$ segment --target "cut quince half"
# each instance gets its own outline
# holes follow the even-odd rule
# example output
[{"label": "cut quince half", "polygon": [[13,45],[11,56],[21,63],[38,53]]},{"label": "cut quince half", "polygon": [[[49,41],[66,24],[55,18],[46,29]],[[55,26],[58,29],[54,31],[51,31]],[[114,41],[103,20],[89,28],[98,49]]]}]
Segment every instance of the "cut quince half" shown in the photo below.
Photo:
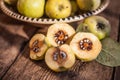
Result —
[{"label": "cut quince half", "polygon": [[52,25],[48,28],[48,30],[46,40],[46,41],[48,44],[53,46],[56,47],[64,44],[67,43],[67,40],[68,42],[75,33],[75,31],[73,27],[68,24],[64,23],[56,23]]},{"label": "cut quince half", "polygon": [[45,42],[45,36],[42,34],[35,34],[32,38],[29,43],[30,53],[30,58],[34,60],[40,60],[44,58],[44,55],[48,47],[46,43]]},{"label": "cut quince half", "polygon": [[99,40],[95,35],[91,33],[80,32],[75,35],[70,43],[70,46],[75,54],[80,60],[85,61],[90,61],[96,59],[100,52],[102,48],[101,42]]},{"label": "cut quince half", "polygon": [[48,49],[45,55],[45,61],[49,68],[56,72],[59,72],[67,70],[73,66],[75,62],[75,56],[71,49],[69,45],[65,44],[59,47],[52,47]]}]

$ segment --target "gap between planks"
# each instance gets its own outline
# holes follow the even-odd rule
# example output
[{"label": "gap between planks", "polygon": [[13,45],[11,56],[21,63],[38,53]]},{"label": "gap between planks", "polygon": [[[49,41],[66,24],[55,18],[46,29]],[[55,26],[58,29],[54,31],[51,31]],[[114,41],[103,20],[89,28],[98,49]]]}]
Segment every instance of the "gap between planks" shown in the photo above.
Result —
[{"label": "gap between planks", "polygon": [[[116,67],[115,69],[114,67],[113,78],[110,80],[120,80],[120,67]],[[117,40],[120,44],[120,16],[119,14],[119,19],[118,32],[118,38]]]}]

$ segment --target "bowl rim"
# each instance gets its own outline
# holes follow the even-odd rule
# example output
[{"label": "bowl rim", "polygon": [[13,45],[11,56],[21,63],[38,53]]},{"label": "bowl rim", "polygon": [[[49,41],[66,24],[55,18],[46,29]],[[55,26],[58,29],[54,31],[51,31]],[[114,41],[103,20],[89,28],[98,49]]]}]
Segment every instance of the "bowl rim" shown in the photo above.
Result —
[{"label": "bowl rim", "polygon": [[79,21],[84,19],[85,18],[90,16],[99,14],[101,12],[106,9],[110,1],[111,0],[102,0],[102,5],[101,3],[100,7],[95,10],[90,11],[85,13],[73,16],[71,16],[66,18],[56,19],[48,18],[50,19],[46,18],[33,18],[27,17],[23,15],[22,15],[19,13],[13,11],[7,7],[4,1],[5,0],[1,0],[0,3],[0,7],[3,12],[7,15],[15,19],[25,22],[37,24],[51,24],[60,22],[64,22],[69,23]]}]

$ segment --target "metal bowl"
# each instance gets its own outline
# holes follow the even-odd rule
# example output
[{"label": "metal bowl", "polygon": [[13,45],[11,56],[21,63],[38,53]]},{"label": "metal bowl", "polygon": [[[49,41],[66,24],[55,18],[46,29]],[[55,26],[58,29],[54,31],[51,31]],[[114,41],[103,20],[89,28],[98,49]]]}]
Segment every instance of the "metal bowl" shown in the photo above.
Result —
[{"label": "metal bowl", "polygon": [[65,18],[59,19],[53,19],[45,17],[39,18],[30,18],[22,15],[15,10],[14,11],[13,7],[10,6],[5,3],[4,0],[1,0],[0,3],[1,10],[7,15],[15,19],[26,22],[36,24],[36,25],[43,24],[51,24],[59,22],[64,22],[69,23],[78,21],[82,20],[87,17],[94,15],[96,15],[103,11],[108,5],[110,1],[111,0],[102,0],[102,2],[99,8],[95,10],[91,11],[81,14],[76,14],[76,15]]}]

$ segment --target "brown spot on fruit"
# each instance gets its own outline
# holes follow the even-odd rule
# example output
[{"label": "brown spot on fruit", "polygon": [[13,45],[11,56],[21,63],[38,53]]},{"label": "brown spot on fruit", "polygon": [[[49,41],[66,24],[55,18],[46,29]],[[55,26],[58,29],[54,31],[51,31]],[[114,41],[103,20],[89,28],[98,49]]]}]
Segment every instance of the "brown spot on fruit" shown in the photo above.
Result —
[{"label": "brown spot on fruit", "polygon": [[38,40],[35,40],[32,45],[32,48],[30,49],[34,50],[32,51],[36,53],[40,52],[40,48],[43,44],[43,42]]},{"label": "brown spot on fruit", "polygon": [[38,53],[40,51],[39,47],[34,47],[32,48],[33,52]]},{"label": "brown spot on fruit", "polygon": [[57,49],[53,54],[53,60],[57,62],[58,64],[62,64],[66,61],[67,57],[67,56],[66,52],[63,51],[59,49]]},{"label": "brown spot on fruit", "polygon": [[95,26],[97,26],[97,29],[104,30],[105,29],[105,25],[103,23],[99,23]]},{"label": "brown spot on fruit", "polygon": [[58,9],[61,11],[65,8],[64,7],[63,5],[60,5]]}]

